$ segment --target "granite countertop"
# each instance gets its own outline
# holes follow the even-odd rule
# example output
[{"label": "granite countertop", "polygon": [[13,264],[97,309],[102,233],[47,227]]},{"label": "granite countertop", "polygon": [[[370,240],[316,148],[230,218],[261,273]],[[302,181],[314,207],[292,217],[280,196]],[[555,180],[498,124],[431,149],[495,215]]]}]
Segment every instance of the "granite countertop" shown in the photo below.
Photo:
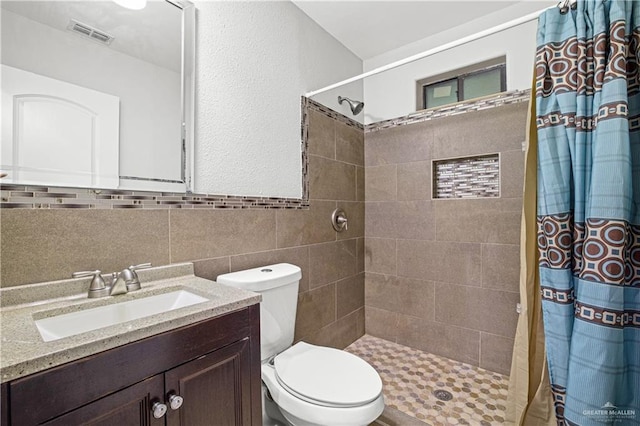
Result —
[{"label": "granite countertop", "polygon": [[[58,281],[0,289],[0,374],[2,383],[31,374],[135,341],[246,307],[260,302],[261,296],[255,293],[222,285],[208,280],[196,277],[191,262],[137,271],[143,289],[126,294],[93,299],[86,298],[90,278],[86,278]],[[136,299],[177,290],[185,290],[209,299],[209,301],[80,334],[46,342],[41,337],[34,320],[61,314]]]}]

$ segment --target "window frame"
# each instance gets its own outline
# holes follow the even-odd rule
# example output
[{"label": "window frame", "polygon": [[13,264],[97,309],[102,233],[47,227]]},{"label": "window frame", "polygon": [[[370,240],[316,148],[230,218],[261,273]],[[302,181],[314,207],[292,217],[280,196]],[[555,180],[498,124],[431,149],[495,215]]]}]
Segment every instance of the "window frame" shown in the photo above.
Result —
[{"label": "window frame", "polygon": [[506,57],[502,57],[493,59],[432,77],[421,79],[416,81],[416,111],[444,106],[445,105],[431,106],[427,106],[427,97],[426,92],[430,87],[447,82],[456,81],[457,94],[456,92],[457,102],[461,102],[469,100],[464,98],[464,80],[470,77],[475,76],[498,69],[500,70],[500,92],[495,93],[499,93],[507,91],[506,82]]}]

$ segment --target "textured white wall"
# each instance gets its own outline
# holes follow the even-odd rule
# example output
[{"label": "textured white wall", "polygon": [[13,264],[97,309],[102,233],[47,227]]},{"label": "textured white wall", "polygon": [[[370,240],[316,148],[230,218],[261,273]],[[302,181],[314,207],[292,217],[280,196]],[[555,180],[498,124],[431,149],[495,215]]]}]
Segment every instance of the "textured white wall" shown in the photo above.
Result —
[{"label": "textured white wall", "polygon": [[2,63],[15,67],[119,97],[121,110],[120,121],[120,175],[137,176],[170,179],[181,178],[180,135],[181,106],[180,101],[180,74],[173,71],[121,53],[71,33],[55,29],[6,10],[2,10]]},{"label": "textured white wall", "polygon": [[[412,63],[368,78],[364,81],[365,113],[365,123],[370,123],[406,115],[416,110],[416,81],[425,78],[505,55],[507,63],[507,90],[530,89],[535,54],[537,21],[527,23]],[[364,61],[364,70],[367,71],[424,51],[542,9],[558,3],[546,1],[523,1],[523,2],[471,22],[463,27],[457,27]]]},{"label": "textured white wall", "polygon": [[[198,11],[197,42],[195,181],[194,191],[206,193],[261,196],[302,197],[300,128],[300,96],[305,93],[362,72],[362,61],[321,28],[291,2],[212,2],[195,0]],[[355,89],[350,88],[348,94],[362,100],[362,85],[357,85]]]}]

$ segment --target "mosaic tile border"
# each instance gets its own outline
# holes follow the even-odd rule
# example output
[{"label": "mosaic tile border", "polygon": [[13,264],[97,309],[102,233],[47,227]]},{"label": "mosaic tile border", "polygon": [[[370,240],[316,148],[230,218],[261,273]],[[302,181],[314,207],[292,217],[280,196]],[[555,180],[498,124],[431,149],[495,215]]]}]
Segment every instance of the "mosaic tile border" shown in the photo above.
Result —
[{"label": "mosaic tile border", "polygon": [[472,156],[432,160],[433,177],[432,198],[436,200],[441,199],[496,198],[500,197],[500,157],[499,153]]},{"label": "mosaic tile border", "polygon": [[2,209],[10,208],[35,209],[59,209],[63,208],[82,209],[244,209],[252,208],[265,209],[271,208],[278,209],[299,209],[308,208],[308,201],[290,198],[272,198],[241,196],[224,196],[204,194],[193,194],[162,192],[81,188],[67,188],[27,185],[3,184],[0,188],[1,200],[0,205]]},{"label": "mosaic tile border", "polygon": [[366,134],[368,133],[390,128],[427,121],[439,118],[451,116],[498,107],[500,106],[522,102],[529,101],[531,90],[528,89],[524,90],[517,90],[475,100],[461,102],[438,108],[419,111],[405,116],[369,124],[363,127]]},{"label": "mosaic tile border", "polygon": [[308,110],[317,111],[350,126],[364,130],[361,124],[302,96],[301,103],[301,142],[303,198],[292,198],[222,195],[148,191],[58,187],[31,185],[9,184],[0,184],[0,207],[15,209],[61,209],[65,208],[80,209],[309,209],[308,149]]}]

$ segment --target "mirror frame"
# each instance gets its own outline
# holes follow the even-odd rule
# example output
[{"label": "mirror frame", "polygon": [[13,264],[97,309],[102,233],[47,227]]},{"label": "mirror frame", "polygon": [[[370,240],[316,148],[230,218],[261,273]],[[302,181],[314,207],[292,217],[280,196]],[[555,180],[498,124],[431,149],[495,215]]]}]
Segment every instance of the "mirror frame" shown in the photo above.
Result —
[{"label": "mirror frame", "polygon": [[182,10],[182,54],[181,61],[182,85],[181,90],[182,134],[182,179],[185,186],[185,193],[191,193],[193,189],[194,167],[194,150],[195,142],[194,138],[195,128],[195,66],[196,44],[195,36],[196,26],[196,9],[194,4],[187,0],[164,0]]}]

